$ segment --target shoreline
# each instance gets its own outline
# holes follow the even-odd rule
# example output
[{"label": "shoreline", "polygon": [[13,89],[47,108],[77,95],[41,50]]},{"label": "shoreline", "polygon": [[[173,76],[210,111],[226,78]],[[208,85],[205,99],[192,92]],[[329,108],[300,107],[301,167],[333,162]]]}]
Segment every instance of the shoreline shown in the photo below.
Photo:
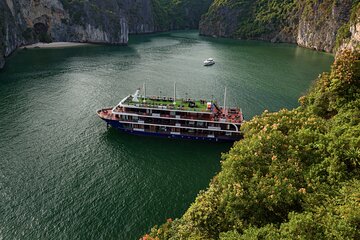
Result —
[{"label": "shoreline", "polygon": [[27,45],[25,45],[18,48],[21,49],[38,48],[59,48],[74,47],[81,46],[94,45],[90,43],[70,42],[61,42],[43,43],[39,43],[41,42],[33,44]]}]

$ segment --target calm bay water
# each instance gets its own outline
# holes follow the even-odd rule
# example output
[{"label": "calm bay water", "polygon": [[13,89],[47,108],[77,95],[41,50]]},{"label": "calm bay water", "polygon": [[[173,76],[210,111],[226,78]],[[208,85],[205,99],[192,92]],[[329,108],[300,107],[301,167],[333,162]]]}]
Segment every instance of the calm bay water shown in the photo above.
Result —
[{"label": "calm bay water", "polygon": [[[103,46],[91,46],[61,49],[34,49],[19,51],[10,58],[5,69],[0,74],[0,239],[137,239],[153,225],[162,223],[168,218],[180,217],[201,189],[205,189],[211,179],[220,169],[220,155],[229,149],[231,145],[146,138],[124,135],[106,127],[96,116],[96,110],[103,107],[112,106],[146,82],[148,94],[172,95],[173,82],[177,81],[178,95],[183,96],[222,99],[224,86],[228,86],[228,105],[241,106],[247,119],[267,109],[271,111],[297,106],[297,100],[306,90],[319,73],[329,70],[333,56],[285,44],[274,44],[258,42],[202,38],[195,32],[175,32],[170,33],[132,37],[128,47]],[[202,67],[202,60],[213,56],[217,63],[212,67]]]}]

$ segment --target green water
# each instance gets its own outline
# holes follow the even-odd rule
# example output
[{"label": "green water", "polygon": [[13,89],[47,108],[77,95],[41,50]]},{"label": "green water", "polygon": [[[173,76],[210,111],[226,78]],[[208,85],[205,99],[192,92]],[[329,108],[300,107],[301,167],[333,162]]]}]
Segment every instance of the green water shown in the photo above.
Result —
[{"label": "green water", "polygon": [[[170,33],[132,37],[128,47],[105,46],[92,46],[61,49],[32,49],[15,53],[9,60],[0,76],[0,239],[137,239],[153,225],[163,223],[166,219],[180,217],[201,189],[205,189],[211,179],[220,169],[220,155],[231,147],[227,144],[214,144],[128,136],[106,128],[104,123],[98,119],[95,113],[101,107],[112,106],[146,82],[148,94],[172,95],[173,82],[177,81],[178,95],[183,96],[222,99],[224,85],[228,87],[228,105],[241,106],[247,119],[267,109],[274,111],[284,107],[291,108],[297,105],[297,100],[319,73],[328,69],[333,59],[331,55],[315,52],[290,45],[202,38],[195,32],[176,32]],[[211,67],[202,67],[202,60],[213,56],[217,63]]]}]

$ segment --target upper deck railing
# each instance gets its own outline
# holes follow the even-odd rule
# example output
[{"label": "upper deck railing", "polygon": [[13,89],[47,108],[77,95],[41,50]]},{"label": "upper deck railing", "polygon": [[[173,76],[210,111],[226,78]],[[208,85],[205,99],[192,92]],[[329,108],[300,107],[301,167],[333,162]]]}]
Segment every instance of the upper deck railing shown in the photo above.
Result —
[{"label": "upper deck railing", "polygon": [[[170,97],[162,97],[156,96],[146,97],[139,95],[137,91],[134,95],[130,95],[123,99],[118,105],[113,108],[114,113],[129,113],[150,116],[158,116],[162,118],[179,118],[208,121],[239,124],[243,122],[243,116],[241,110],[238,108],[219,108],[215,100],[197,100],[189,98],[183,99],[177,99]],[[147,113],[140,112],[146,110]],[[147,110],[151,110],[149,114]]]},{"label": "upper deck railing", "polygon": [[130,94],[130,96],[123,100],[119,105],[125,105],[144,108],[158,109],[162,109],[180,111],[192,112],[213,113],[214,108],[216,107],[216,101],[201,100],[189,99],[191,98],[185,99],[176,99],[174,102],[174,98],[170,97],[161,97],[155,96],[149,97],[143,98],[145,97],[139,96],[134,102],[134,98]]},{"label": "upper deck railing", "polygon": [[183,113],[183,112],[175,114],[170,114],[171,110],[165,111],[155,111],[159,109],[154,109],[153,108],[151,112],[147,112],[142,109],[134,108],[126,106],[118,106],[113,109],[114,114],[129,115],[145,116],[146,117],[161,118],[178,120],[193,121],[201,121],[217,123],[226,123],[241,124],[243,121],[243,119],[241,111],[237,109],[229,109],[228,114],[223,114],[219,112],[215,114],[203,114],[200,112],[191,113],[187,112]]}]

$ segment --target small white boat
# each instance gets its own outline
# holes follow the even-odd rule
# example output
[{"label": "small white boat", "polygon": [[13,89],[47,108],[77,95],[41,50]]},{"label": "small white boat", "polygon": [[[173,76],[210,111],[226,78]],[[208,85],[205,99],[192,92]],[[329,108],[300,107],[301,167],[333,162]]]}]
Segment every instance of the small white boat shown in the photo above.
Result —
[{"label": "small white boat", "polygon": [[204,66],[210,66],[215,64],[215,62],[213,58],[208,58],[208,59],[204,61]]}]

